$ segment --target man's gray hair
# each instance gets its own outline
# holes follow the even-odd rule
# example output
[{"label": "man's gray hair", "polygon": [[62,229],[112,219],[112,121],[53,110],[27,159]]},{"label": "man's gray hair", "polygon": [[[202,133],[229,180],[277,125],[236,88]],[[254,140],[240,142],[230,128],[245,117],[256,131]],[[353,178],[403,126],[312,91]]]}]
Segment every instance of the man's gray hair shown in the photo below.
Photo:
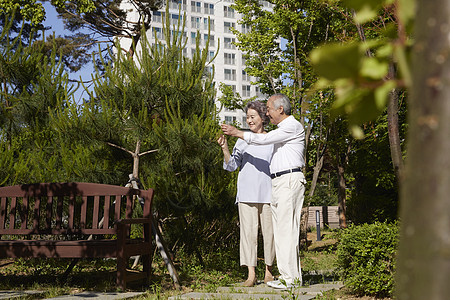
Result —
[{"label": "man's gray hair", "polygon": [[278,93],[273,95],[269,98],[274,99],[272,100],[273,102],[274,108],[277,109],[281,106],[283,106],[284,112],[286,115],[290,115],[291,113],[291,106],[289,98],[285,95],[281,93]]}]

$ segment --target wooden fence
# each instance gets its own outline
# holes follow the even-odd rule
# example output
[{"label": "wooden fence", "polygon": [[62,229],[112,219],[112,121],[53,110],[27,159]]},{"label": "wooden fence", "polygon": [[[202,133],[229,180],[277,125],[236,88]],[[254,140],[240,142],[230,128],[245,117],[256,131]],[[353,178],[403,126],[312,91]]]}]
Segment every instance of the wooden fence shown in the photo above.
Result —
[{"label": "wooden fence", "polygon": [[308,206],[304,207],[302,213],[307,213],[307,228],[312,228],[310,227],[316,228],[316,211],[320,212],[319,213],[320,221],[320,227],[322,228],[326,227],[331,228],[339,228],[339,223],[338,206]]}]

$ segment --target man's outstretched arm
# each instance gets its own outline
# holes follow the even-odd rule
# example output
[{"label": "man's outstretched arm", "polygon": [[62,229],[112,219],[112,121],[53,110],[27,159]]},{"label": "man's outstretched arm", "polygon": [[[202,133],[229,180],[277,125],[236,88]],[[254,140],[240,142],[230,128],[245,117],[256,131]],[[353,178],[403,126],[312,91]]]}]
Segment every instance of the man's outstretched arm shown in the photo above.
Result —
[{"label": "man's outstretched arm", "polygon": [[224,134],[227,135],[237,137],[243,139],[244,139],[244,132],[238,129],[231,125],[226,124],[222,124],[221,127]]}]

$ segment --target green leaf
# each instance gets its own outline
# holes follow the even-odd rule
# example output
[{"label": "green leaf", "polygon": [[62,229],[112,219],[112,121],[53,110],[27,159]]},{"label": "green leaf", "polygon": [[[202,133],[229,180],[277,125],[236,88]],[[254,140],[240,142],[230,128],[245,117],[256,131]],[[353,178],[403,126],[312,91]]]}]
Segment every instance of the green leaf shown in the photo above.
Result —
[{"label": "green leaf", "polygon": [[399,0],[398,3],[398,13],[400,21],[404,24],[408,26],[413,21],[415,17],[416,5],[416,1],[414,0]]},{"label": "green leaf", "polygon": [[360,140],[364,139],[364,132],[360,126],[353,124],[349,126],[349,130],[352,135],[355,139],[359,139]]},{"label": "green leaf", "polygon": [[396,87],[396,82],[392,80],[386,82],[381,86],[376,89],[375,89],[374,93],[375,103],[378,110],[383,110],[386,106],[390,92]]},{"label": "green leaf", "polygon": [[343,44],[329,44],[316,49],[311,52],[310,59],[315,68],[316,72],[321,76],[329,80],[336,80],[342,78],[357,78],[358,76],[361,65],[361,51],[359,45],[356,43]]},{"label": "green leaf", "polygon": [[372,57],[367,57],[362,60],[362,64],[360,74],[364,77],[372,79],[380,79],[384,78],[387,74],[388,72],[389,64],[385,61],[381,61],[376,58]]},{"label": "green leaf", "polygon": [[356,12],[354,19],[356,23],[363,24],[370,21],[376,17],[377,17],[377,10],[373,9],[370,7],[366,5]]},{"label": "green leaf", "polygon": [[375,98],[374,91],[370,91],[367,93],[363,94],[359,101],[355,101],[352,106],[352,110],[349,114],[349,120],[350,124],[362,124],[366,122],[371,121],[377,118],[380,113],[383,109],[379,109],[376,104]]},{"label": "green leaf", "polygon": [[382,0],[363,0],[365,1],[357,0],[344,0],[343,2],[346,7],[355,9],[357,11],[364,9],[366,7],[368,7],[372,9],[376,9],[382,5],[384,1]]},{"label": "green leaf", "polygon": [[388,43],[380,47],[376,50],[376,56],[381,58],[390,58],[393,54],[394,49],[392,45]]}]

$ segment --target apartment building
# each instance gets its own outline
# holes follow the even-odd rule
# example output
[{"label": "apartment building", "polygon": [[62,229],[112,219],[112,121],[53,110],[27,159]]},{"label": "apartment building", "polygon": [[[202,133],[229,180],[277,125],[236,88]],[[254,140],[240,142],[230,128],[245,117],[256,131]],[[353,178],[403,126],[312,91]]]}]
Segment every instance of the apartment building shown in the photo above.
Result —
[{"label": "apartment building", "polygon": [[[228,85],[244,99],[255,96],[264,100],[266,96],[260,93],[259,88],[250,83],[256,79],[250,76],[244,71],[245,67],[245,60],[241,51],[233,44],[236,40],[236,38],[232,31],[232,28],[242,32],[248,32],[249,28],[237,23],[241,16],[231,7],[234,1],[230,0],[169,0],[169,18],[171,25],[177,24],[179,19],[186,17],[186,24],[184,36],[188,38],[188,42],[183,50],[184,55],[191,57],[195,51],[197,35],[200,35],[201,46],[204,46],[208,37],[208,26],[210,26],[210,33],[209,56],[213,57],[217,55],[213,62],[215,70],[215,80],[217,88],[221,82]],[[166,8],[164,7],[159,11],[155,12],[152,19],[151,28],[147,33],[148,39],[151,43],[154,42],[156,37],[160,40],[164,40],[163,31],[163,24],[166,18],[165,14]],[[221,108],[219,115],[221,122],[230,123],[237,123],[244,128],[248,128],[245,119],[245,113],[241,110],[231,110],[220,107],[220,103],[216,101],[217,108]],[[260,1],[262,5],[268,9],[272,9],[272,4],[265,1]],[[220,98],[220,90],[216,96]]]}]

